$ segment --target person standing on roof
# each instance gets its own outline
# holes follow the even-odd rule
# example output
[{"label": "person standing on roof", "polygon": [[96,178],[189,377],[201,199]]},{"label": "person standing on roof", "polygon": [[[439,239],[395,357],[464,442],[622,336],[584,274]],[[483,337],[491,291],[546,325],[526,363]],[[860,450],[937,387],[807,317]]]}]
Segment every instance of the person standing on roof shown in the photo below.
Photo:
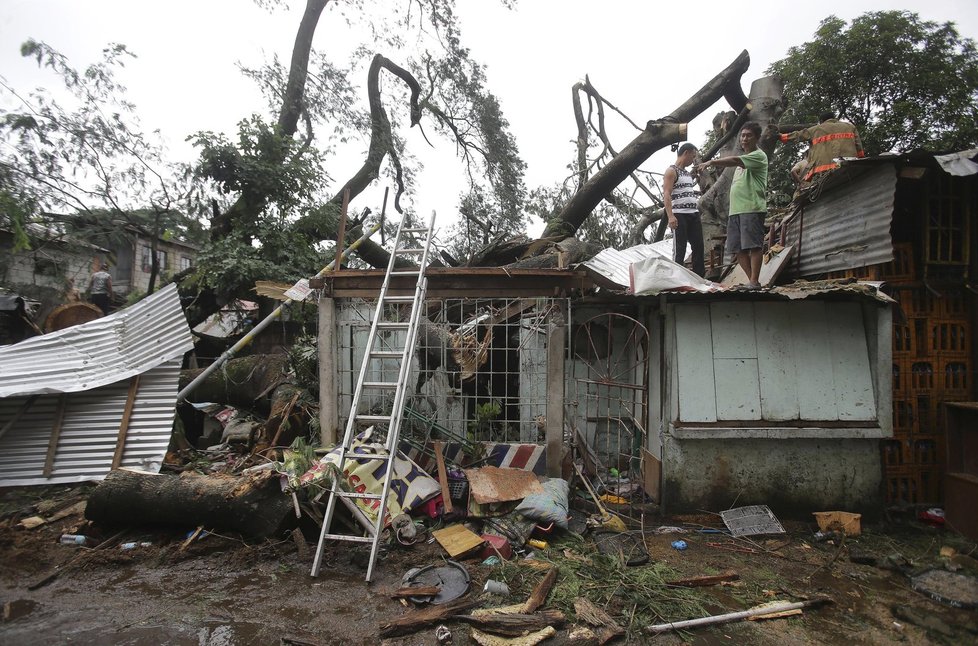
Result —
[{"label": "person standing on roof", "polygon": [[792,132],[780,134],[780,141],[784,143],[797,140],[809,140],[810,144],[807,161],[807,171],[803,178],[804,182],[809,182],[818,174],[833,170],[839,166],[836,159],[846,157],[861,158],[865,156],[858,130],[850,123],[839,121],[832,112],[825,112],[820,117],[820,123],[815,126]]},{"label": "person standing on roof", "polygon": [[97,306],[102,310],[103,314],[108,314],[111,299],[112,289],[112,276],[108,273],[109,263],[102,263],[100,270],[92,274],[89,281],[89,294],[90,302]]},{"label": "person standing on roof", "polygon": [[747,121],[739,133],[739,142],[745,154],[714,159],[694,167],[694,173],[706,167],[735,167],[735,171],[729,194],[729,211],[725,251],[733,256],[748,277],[750,289],[760,289],[759,277],[761,268],[764,233],[764,221],[767,213],[766,194],[768,171],[768,159],[766,153],[757,146],[763,129],[757,121]]},{"label": "person standing on roof", "polygon": [[674,230],[674,259],[677,264],[684,265],[687,242],[691,248],[692,271],[701,277],[705,277],[704,244],[700,213],[698,209],[698,201],[700,194],[697,179],[686,169],[692,163],[697,151],[694,145],[687,142],[679,147],[675,163],[667,168],[663,177],[663,189],[664,205],[669,227]]}]

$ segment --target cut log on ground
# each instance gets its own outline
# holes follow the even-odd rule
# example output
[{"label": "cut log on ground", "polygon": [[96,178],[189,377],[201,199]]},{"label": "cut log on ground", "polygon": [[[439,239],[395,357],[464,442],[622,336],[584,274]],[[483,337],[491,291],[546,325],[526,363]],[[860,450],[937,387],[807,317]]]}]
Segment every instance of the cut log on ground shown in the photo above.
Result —
[{"label": "cut log on ground", "polygon": [[578,618],[593,627],[595,636],[599,646],[604,644],[618,636],[624,635],[626,631],[604,610],[585,598],[578,598],[574,603],[575,612]]},{"label": "cut log on ground", "polygon": [[667,581],[665,585],[688,587],[700,587],[716,585],[722,582],[738,580],[741,577],[735,572],[729,571],[718,575],[713,575],[694,577],[671,581]]},{"label": "cut log on ground", "polygon": [[85,515],[92,522],[118,526],[161,525],[195,527],[200,525],[217,530],[233,531],[256,540],[277,535],[288,528],[288,522],[293,520],[291,500],[281,492],[276,475],[266,472],[245,476],[215,475],[204,476],[188,472],[178,476],[173,476],[119,469],[110,472],[89,497]]},{"label": "cut log on ground", "polygon": [[548,610],[530,614],[512,613],[514,614],[468,615],[453,616],[453,619],[475,626],[483,631],[500,635],[516,637],[528,632],[540,630],[548,626],[559,627],[565,622],[566,618],[560,611]]},{"label": "cut log on ground", "polygon": [[448,619],[478,606],[481,602],[477,600],[460,600],[442,605],[434,606],[411,612],[395,618],[388,623],[381,626],[379,634],[380,638],[387,638],[409,634],[428,626]]},{"label": "cut log on ground", "polygon": [[534,589],[522,608],[522,613],[532,613],[544,604],[547,596],[555,584],[557,576],[557,567],[552,567]]}]

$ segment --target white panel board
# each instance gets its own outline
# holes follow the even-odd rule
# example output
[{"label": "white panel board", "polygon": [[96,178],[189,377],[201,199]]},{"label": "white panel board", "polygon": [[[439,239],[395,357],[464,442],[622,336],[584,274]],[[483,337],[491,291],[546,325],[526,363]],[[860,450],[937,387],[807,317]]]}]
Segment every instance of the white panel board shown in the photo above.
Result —
[{"label": "white panel board", "polygon": [[865,331],[861,308],[858,303],[827,303],[828,322],[831,326],[833,373],[837,396],[839,420],[866,421],[876,419],[876,404]]},{"label": "white panel board", "polygon": [[759,302],[755,304],[758,365],[762,418],[771,421],[783,421],[800,419],[797,370],[791,326],[790,311],[794,303],[765,303]]},{"label": "white panel board", "polygon": [[716,415],[719,420],[761,420],[761,409],[757,359],[715,359],[714,364],[716,383]]},{"label": "white panel board", "polygon": [[836,391],[833,379],[832,341],[828,330],[826,305],[823,301],[807,301],[791,303],[791,321],[793,336],[792,346],[795,354],[797,369],[799,406],[801,419],[808,420],[830,421],[839,419],[836,397]]},{"label": "white panel board", "polygon": [[680,304],[675,306],[675,318],[677,358],[675,363],[678,374],[677,384],[679,403],[677,418],[684,422],[717,422],[712,335],[709,309],[706,305]]},{"label": "white panel board", "polygon": [[714,358],[719,359],[738,358],[756,359],[757,351],[754,324],[753,302],[717,302],[710,305]]}]

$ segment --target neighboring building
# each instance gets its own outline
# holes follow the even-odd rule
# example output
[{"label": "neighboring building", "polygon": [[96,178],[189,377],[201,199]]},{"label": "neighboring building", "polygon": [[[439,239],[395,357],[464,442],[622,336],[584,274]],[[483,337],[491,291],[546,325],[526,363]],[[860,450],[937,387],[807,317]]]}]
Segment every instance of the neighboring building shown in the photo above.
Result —
[{"label": "neighboring building", "polygon": [[[148,289],[152,266],[152,238],[142,233],[136,227],[126,226],[124,230],[124,242],[106,243],[111,249],[113,261],[110,271],[113,277],[113,286],[116,293],[127,295],[134,291],[144,292]],[[159,275],[155,285],[160,285],[162,279],[179,273],[194,266],[199,249],[195,244],[174,239],[166,240],[161,238],[157,242],[157,255],[159,262]]]},{"label": "neighboring building", "polygon": [[68,295],[72,286],[80,292],[85,292],[90,274],[110,253],[108,249],[33,224],[29,229],[32,249],[13,251],[13,232],[5,229],[0,229],[0,287],[11,293],[32,299],[41,303],[32,316],[35,324],[41,325],[51,310],[69,300]]}]

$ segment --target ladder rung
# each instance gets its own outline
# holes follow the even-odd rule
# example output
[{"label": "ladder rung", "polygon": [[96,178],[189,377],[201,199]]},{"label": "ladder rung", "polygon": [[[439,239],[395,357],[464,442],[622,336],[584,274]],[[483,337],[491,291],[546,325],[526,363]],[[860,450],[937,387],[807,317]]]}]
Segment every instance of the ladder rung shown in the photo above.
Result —
[{"label": "ladder rung", "polygon": [[406,329],[410,326],[409,322],[378,322],[378,329]]},{"label": "ladder rung", "polygon": [[399,382],[364,382],[363,384],[363,388],[385,389],[389,389],[396,388],[399,384]]},{"label": "ladder rung", "polygon": [[397,302],[404,303],[412,302],[415,300],[415,296],[411,295],[412,296],[385,296],[383,300],[386,302],[399,303]]},{"label": "ladder rung", "polygon": [[390,415],[356,415],[355,418],[356,421],[365,422],[385,422],[390,423],[392,416]]},{"label": "ladder rung", "polygon": [[417,228],[404,228],[399,231],[402,233],[413,233],[428,232],[429,229],[425,227],[421,227]]},{"label": "ladder rung", "polygon": [[352,499],[359,499],[380,500],[381,496],[377,494],[367,493],[346,492],[342,491],[338,491],[334,493],[340,497]]},{"label": "ladder rung", "polygon": [[356,542],[369,543],[373,543],[374,539],[373,537],[354,536],[353,535],[333,534],[328,533],[323,535],[323,538],[334,540]]},{"label": "ladder rung", "polygon": [[398,255],[416,254],[420,254],[424,252],[424,248],[400,248],[394,250],[394,253]]},{"label": "ladder rung", "polygon": [[399,271],[394,271],[390,272],[390,276],[415,276],[419,275],[419,270],[401,270]]},{"label": "ladder rung", "polygon": [[371,358],[384,358],[388,359],[397,358],[401,358],[405,355],[402,350],[394,351],[389,351],[386,350],[382,351],[372,351],[368,353]]}]

